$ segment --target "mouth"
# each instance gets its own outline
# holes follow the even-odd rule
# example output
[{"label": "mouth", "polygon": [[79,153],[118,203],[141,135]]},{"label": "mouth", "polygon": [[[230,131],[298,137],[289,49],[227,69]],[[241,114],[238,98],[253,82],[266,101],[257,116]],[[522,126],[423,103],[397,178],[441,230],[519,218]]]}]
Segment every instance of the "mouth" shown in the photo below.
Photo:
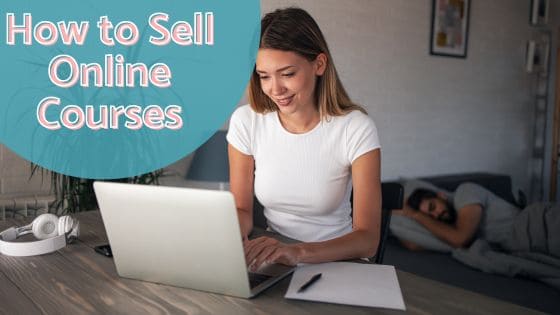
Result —
[{"label": "mouth", "polygon": [[275,103],[279,106],[287,106],[291,103],[294,98],[293,94],[292,96],[287,97],[283,98],[276,98],[274,99]]}]

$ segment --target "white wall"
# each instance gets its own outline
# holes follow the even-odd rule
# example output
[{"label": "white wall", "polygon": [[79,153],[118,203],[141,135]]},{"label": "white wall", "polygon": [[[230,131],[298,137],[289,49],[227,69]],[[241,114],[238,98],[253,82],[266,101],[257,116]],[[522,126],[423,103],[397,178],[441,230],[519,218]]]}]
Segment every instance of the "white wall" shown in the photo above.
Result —
[{"label": "white wall", "polygon": [[8,195],[46,194],[49,193],[50,185],[50,178],[46,174],[43,178],[40,173],[38,173],[30,179],[31,169],[31,164],[14,153],[5,146],[0,144],[0,197]]},{"label": "white wall", "polygon": [[289,5],[297,5],[307,10],[316,18],[327,38],[344,85],[355,100],[365,105],[378,126],[382,144],[382,171],[384,180],[405,176],[416,176],[475,171],[499,172],[511,175],[515,187],[528,191],[529,180],[528,167],[532,137],[532,98],[530,93],[531,77],[524,73],[525,44],[532,31],[528,24],[529,1],[496,0],[492,1],[474,1],[471,9],[468,54],[466,59],[429,56],[429,45],[432,0],[354,0],[350,1],[322,0],[278,1],[262,0],[262,12]]},{"label": "white wall", "polygon": [[[529,179],[528,168],[532,135],[532,116],[531,77],[524,73],[525,46],[533,31],[528,24],[530,0],[515,0],[473,1],[470,19],[468,57],[464,59],[429,56],[429,44],[431,0],[300,0],[296,1],[262,0],[262,11],[267,12],[279,7],[295,5],[305,8],[316,18],[327,38],[343,83],[354,100],[365,105],[377,124],[382,142],[382,170],[384,179],[393,179],[402,176],[416,176],[475,171],[497,172],[512,175],[514,186],[528,191]],[[17,190],[26,185],[28,176],[25,164],[0,145],[0,193]],[[557,1],[552,1],[551,17],[560,16]],[[29,187],[36,190],[37,182]]]}]

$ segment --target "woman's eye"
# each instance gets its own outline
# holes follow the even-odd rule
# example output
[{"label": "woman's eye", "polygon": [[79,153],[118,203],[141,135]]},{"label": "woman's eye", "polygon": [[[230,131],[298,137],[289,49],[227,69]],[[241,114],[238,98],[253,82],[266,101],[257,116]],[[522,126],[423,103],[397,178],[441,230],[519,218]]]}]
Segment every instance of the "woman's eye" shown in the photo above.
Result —
[{"label": "woman's eye", "polygon": [[259,76],[260,80],[265,80],[269,78],[268,76],[260,76],[260,78]]},{"label": "woman's eye", "polygon": [[283,76],[286,77],[290,77],[294,76],[295,73],[291,72],[293,73],[284,73]]}]

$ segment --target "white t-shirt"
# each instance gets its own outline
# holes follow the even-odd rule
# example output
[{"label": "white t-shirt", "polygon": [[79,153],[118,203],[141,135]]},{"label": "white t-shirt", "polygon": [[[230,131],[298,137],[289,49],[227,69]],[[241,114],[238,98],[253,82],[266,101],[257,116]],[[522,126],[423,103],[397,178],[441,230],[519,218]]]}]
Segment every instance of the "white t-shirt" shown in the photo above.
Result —
[{"label": "white t-shirt", "polygon": [[262,114],[255,113],[248,104],[239,108],[232,114],[227,139],[230,144],[244,154],[253,156],[255,163],[255,195],[265,208],[264,213],[269,227],[285,236],[305,242],[327,240],[341,236],[352,231],[350,196],[352,186],[351,179],[351,165],[355,159],[368,152],[380,147],[375,123],[366,115],[358,111],[353,111],[343,116],[338,116],[323,120],[311,130],[303,134],[293,134],[284,129],[280,122],[277,112]]}]

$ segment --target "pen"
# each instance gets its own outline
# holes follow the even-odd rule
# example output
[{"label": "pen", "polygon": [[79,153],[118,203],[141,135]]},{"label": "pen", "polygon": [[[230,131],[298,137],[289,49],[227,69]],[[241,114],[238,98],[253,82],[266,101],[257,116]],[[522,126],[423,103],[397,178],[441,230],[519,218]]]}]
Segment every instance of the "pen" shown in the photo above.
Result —
[{"label": "pen", "polygon": [[312,277],[298,289],[297,293],[300,293],[306,290],[307,289],[321,278],[322,274],[321,273],[317,273],[319,274],[316,274]]}]

